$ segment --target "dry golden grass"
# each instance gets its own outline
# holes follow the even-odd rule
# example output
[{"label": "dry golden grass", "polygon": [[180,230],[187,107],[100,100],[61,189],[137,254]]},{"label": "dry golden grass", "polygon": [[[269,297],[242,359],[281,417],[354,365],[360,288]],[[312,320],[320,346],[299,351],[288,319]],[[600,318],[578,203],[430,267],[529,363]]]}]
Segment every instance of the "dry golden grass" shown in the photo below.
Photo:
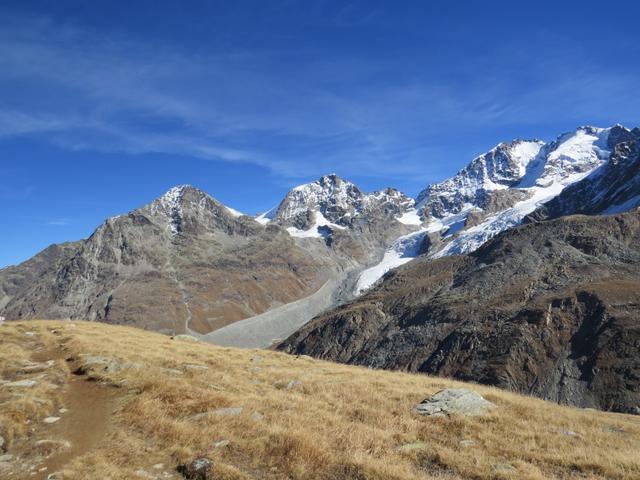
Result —
[{"label": "dry golden grass", "polygon": [[[196,342],[178,341],[136,329],[83,322],[41,321],[17,323],[0,326],[0,369],[4,378],[15,378],[11,365],[19,364],[32,356],[33,341],[42,349],[61,348],[72,369],[83,365],[82,353],[113,359],[127,368],[107,371],[100,364],[84,368],[87,376],[118,387],[119,402],[108,435],[91,451],[67,464],[64,479],[132,479],[143,471],[155,476],[153,465],[161,463],[177,479],[175,468],[179,463],[204,455],[214,460],[217,479],[461,479],[517,478],[522,479],[585,478],[640,479],[640,421],[638,417],[570,408],[478,385],[469,386],[499,407],[486,417],[424,418],[412,412],[414,405],[442,388],[468,385],[446,379],[346,366],[268,351],[221,348]],[[16,446],[18,436],[28,433],[24,420],[41,418],[50,411],[26,397],[19,405],[4,395],[1,423]],[[45,382],[28,395],[45,398],[52,408],[60,404],[60,389],[48,389]],[[242,407],[239,415],[218,415],[216,409]],[[46,375],[64,379],[64,361]],[[401,453],[397,447],[422,441],[422,447]],[[214,442],[229,440],[227,447],[215,447]],[[474,440],[473,446],[462,446],[462,440]],[[36,332],[35,337],[25,337],[26,330]],[[568,430],[578,433],[574,437],[561,433]],[[28,441],[37,440],[37,427]]]}]

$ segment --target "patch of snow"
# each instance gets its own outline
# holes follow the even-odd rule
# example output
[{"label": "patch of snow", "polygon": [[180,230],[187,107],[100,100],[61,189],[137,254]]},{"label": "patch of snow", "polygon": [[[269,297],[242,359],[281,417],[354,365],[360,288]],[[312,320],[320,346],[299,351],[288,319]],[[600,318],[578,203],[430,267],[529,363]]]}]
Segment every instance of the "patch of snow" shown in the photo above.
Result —
[{"label": "patch of snow", "polygon": [[511,207],[490,217],[480,224],[459,233],[457,237],[440,250],[430,255],[433,258],[439,258],[444,256],[461,254],[474,251],[491,238],[505,230],[520,224],[523,218],[543,204],[555,197],[567,186],[581,180],[592,172],[586,171],[572,174],[545,187],[532,187],[523,191],[529,191],[533,194],[525,200],[516,203]]},{"label": "patch of snow", "polygon": [[344,230],[346,227],[335,224],[326,219],[320,211],[314,211],[314,224],[307,230],[301,230],[295,227],[288,227],[287,230],[291,236],[301,238],[321,238],[327,236],[326,229],[322,229],[321,227],[327,227],[333,229],[337,229]]},{"label": "patch of snow", "polygon": [[422,220],[419,215],[417,209],[413,209],[406,212],[401,216],[396,218],[397,221],[403,224],[408,225],[422,225]]},{"label": "patch of snow", "polygon": [[363,271],[359,276],[355,290],[356,294],[360,294],[367,290],[373,285],[386,273],[390,270],[406,263],[417,257],[422,240],[427,232],[427,228],[423,228],[418,231],[400,237],[387,249],[382,260],[378,264]]},{"label": "patch of snow", "polygon": [[231,215],[237,218],[243,216],[244,216],[244,214],[230,207],[226,206],[225,207],[229,212]]},{"label": "patch of snow", "polygon": [[277,212],[277,207],[275,207],[255,217],[255,220],[263,225],[265,225],[272,221],[275,216]]},{"label": "patch of snow", "polygon": [[610,130],[590,127],[582,127],[576,131],[560,136],[557,141],[551,144],[542,173],[535,181],[535,185],[543,187],[548,186],[555,182],[561,182],[575,174],[592,170],[609,159],[610,153],[606,144]]},{"label": "patch of snow", "polygon": [[538,141],[521,141],[523,142],[518,142],[512,147],[511,152],[512,159],[515,161],[519,168],[519,176],[525,175],[527,168],[531,161],[537,157],[545,143]]},{"label": "patch of snow", "polygon": [[169,219],[167,226],[173,236],[179,234],[179,222],[183,215],[182,204],[182,196],[187,185],[180,185],[172,188],[155,202],[152,205],[152,211],[156,212],[160,209]]}]

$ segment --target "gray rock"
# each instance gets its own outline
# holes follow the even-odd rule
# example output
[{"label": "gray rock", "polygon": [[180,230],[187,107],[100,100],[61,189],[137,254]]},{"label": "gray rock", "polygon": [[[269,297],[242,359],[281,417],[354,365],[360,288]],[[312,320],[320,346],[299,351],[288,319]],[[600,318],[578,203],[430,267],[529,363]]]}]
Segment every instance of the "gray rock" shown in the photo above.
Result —
[{"label": "gray rock", "polygon": [[274,387],[280,390],[286,389],[287,390],[292,390],[296,388],[298,386],[302,384],[302,381],[298,380],[292,380],[288,381],[281,381],[275,382]]},{"label": "gray rock", "polygon": [[135,472],[135,476],[138,478],[150,479],[154,479],[156,478],[155,475],[152,474],[148,472],[143,469],[140,469]]},{"label": "gray rock", "polygon": [[429,447],[428,446],[427,444],[423,442],[414,442],[412,443],[406,444],[398,447],[394,450],[397,452],[404,453],[420,450],[423,450]]},{"label": "gray rock", "polygon": [[253,413],[252,411],[251,417],[254,421],[259,422],[264,420],[264,416],[262,413],[255,411]]},{"label": "gray rock", "polygon": [[213,461],[205,457],[201,457],[194,460],[189,463],[178,466],[177,471],[182,474],[185,479],[190,480],[213,480]]},{"label": "gray rock", "polygon": [[2,454],[4,455],[0,455],[0,462],[10,462],[15,457],[11,454]]},{"label": "gray rock", "polygon": [[36,363],[30,362],[21,367],[19,371],[26,373],[34,373],[41,372],[48,369],[53,366],[55,362],[53,360],[49,360],[49,361],[41,363]]},{"label": "gray rock", "polygon": [[224,408],[212,411],[211,413],[212,413],[218,416],[236,416],[241,414],[244,408],[240,407],[230,407],[228,408]]},{"label": "gray rock", "polygon": [[172,340],[184,341],[193,342],[197,342],[200,340],[199,339],[191,335],[184,334],[181,334],[171,337]]},{"label": "gray rock", "polygon": [[517,471],[516,470],[516,469],[513,465],[505,463],[500,463],[496,464],[492,464],[492,470],[497,473],[504,472],[504,473]]},{"label": "gray rock", "polygon": [[59,417],[49,416],[51,417],[47,417],[42,421],[47,424],[52,424],[58,422],[60,419],[60,417]]},{"label": "gray rock", "polygon": [[138,369],[142,368],[142,365],[137,363],[129,363],[120,361],[112,358],[89,355],[81,355],[82,358],[81,365],[78,369],[77,372],[81,374],[86,374],[92,370],[98,370],[107,373],[117,373],[124,370],[131,369]]},{"label": "gray rock", "polygon": [[463,440],[459,442],[461,446],[466,447],[470,447],[476,445],[476,442],[473,440]]},{"label": "gray rock", "polygon": [[466,389],[444,389],[431,396],[416,406],[417,413],[423,415],[446,414],[444,415],[458,414],[468,416],[477,416],[484,415],[496,406],[474,391]]},{"label": "gray rock", "polygon": [[30,388],[34,386],[38,383],[36,380],[25,379],[25,380],[16,381],[12,382],[6,383],[3,385],[4,387],[15,388]]},{"label": "gray rock", "polygon": [[625,430],[622,428],[614,426],[609,426],[605,428],[605,431],[609,433],[615,433],[620,434],[625,433]]},{"label": "gray rock", "polygon": [[287,390],[291,390],[295,388],[300,385],[302,385],[302,381],[296,380],[292,380],[288,382],[286,388]]},{"label": "gray rock", "polygon": [[206,370],[209,368],[208,367],[204,365],[194,364],[184,364],[183,367],[186,370]]},{"label": "gray rock", "polygon": [[35,445],[48,452],[52,452],[62,450],[66,450],[71,448],[71,442],[64,440],[59,440],[46,439],[40,440],[35,442]]}]

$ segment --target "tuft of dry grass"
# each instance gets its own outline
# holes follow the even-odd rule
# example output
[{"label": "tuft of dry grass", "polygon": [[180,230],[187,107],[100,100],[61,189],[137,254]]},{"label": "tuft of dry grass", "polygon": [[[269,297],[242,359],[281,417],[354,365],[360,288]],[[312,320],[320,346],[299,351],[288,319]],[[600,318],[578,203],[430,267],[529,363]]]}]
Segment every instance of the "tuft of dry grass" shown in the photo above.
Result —
[{"label": "tuft of dry grass", "polygon": [[[640,421],[639,417],[566,407],[488,387],[421,375],[382,371],[342,365],[270,351],[223,348],[196,342],[175,341],[161,335],[131,328],[81,322],[39,321],[11,323],[0,327],[0,370],[5,380],[26,376],[15,370],[40,352],[61,352],[55,365],[36,388],[19,402],[8,396],[0,385],[0,422],[17,450],[22,435],[27,443],[38,441],[39,428],[25,426],[25,418],[34,423],[64,402],[64,389],[47,386],[68,380],[68,369],[78,371],[116,391],[119,399],[106,436],[90,451],[73,459],[65,467],[64,479],[104,478],[119,479],[144,478],[179,478],[174,467],[201,455],[214,459],[216,478],[231,480],[250,479],[486,479],[507,478],[530,479],[577,478],[640,479]],[[474,389],[499,407],[486,417],[423,418],[412,411],[417,402],[443,388],[463,386]],[[33,395],[46,400],[46,404],[34,404]],[[93,361],[91,356],[109,360],[107,364]],[[37,332],[33,337],[24,336],[26,330]],[[399,448],[414,443],[416,448]]]}]

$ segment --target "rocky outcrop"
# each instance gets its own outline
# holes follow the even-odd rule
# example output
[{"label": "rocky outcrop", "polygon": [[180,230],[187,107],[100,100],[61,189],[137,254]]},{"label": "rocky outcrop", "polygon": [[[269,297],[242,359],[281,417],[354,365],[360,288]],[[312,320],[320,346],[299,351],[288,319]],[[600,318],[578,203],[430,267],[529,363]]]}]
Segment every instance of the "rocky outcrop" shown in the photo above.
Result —
[{"label": "rocky outcrop", "polygon": [[573,405],[634,413],[640,413],[640,267],[640,212],[630,212],[614,216],[594,217],[577,216],[526,225],[504,232],[470,255],[447,257],[435,260],[420,258],[386,275],[384,281],[364,296],[317,317],[279,346],[281,350],[340,362],[441,375],[493,385]]},{"label": "rocky outcrop", "polygon": [[497,407],[494,404],[486,400],[479,394],[472,390],[461,388],[448,388],[440,391],[426,399],[416,406],[416,412],[421,415],[432,416],[460,415],[469,416],[481,416],[486,414]]}]

